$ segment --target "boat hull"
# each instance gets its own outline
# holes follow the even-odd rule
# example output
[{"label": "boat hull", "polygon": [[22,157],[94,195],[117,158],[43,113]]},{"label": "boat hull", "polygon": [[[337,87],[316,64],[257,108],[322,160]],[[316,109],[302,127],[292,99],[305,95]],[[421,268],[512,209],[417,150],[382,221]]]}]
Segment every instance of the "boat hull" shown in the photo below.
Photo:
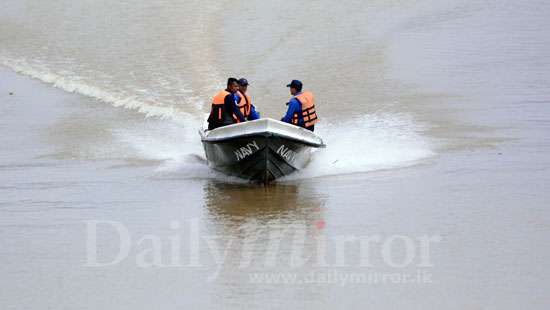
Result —
[{"label": "boat hull", "polygon": [[263,133],[215,142],[203,141],[204,148],[209,165],[214,169],[229,175],[249,180],[255,182],[268,183],[279,178],[292,173],[305,167],[309,161],[311,156],[312,146],[299,141],[293,140],[270,133]]},{"label": "boat hull", "polygon": [[325,147],[322,138],[312,132],[302,128],[275,120],[267,118],[222,127],[212,130],[205,130],[199,131],[209,165],[214,169],[229,175],[256,182],[268,183],[279,178],[290,174],[305,167],[310,160],[313,149]]}]

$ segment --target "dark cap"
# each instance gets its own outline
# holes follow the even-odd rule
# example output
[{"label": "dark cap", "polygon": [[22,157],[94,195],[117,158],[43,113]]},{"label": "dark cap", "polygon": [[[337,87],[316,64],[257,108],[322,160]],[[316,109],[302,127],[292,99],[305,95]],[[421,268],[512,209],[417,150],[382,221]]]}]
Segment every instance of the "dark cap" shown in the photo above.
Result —
[{"label": "dark cap", "polygon": [[295,88],[296,89],[301,90],[303,86],[302,82],[298,80],[292,80],[290,84],[287,85],[287,87]]},{"label": "dark cap", "polygon": [[238,80],[238,84],[242,86],[248,86],[249,84],[246,78],[242,78]]}]

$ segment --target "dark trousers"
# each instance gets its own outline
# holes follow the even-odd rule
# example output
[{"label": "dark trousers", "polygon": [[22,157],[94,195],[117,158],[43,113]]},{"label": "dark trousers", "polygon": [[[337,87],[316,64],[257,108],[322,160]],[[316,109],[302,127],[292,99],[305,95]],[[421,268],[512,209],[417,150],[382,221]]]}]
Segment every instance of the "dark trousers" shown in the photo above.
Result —
[{"label": "dark trousers", "polygon": [[314,125],[307,127],[304,128],[311,131],[314,132]]}]

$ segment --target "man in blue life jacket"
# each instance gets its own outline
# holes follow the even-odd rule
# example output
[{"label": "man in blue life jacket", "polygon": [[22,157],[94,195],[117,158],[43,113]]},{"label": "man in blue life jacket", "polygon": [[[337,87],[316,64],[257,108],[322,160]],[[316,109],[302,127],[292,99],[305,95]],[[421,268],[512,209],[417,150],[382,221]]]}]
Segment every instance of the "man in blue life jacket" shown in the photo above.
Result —
[{"label": "man in blue life jacket", "polygon": [[208,129],[211,130],[224,126],[246,121],[238,106],[238,99],[237,92],[239,88],[238,81],[236,78],[229,78],[227,82],[227,88],[221,91],[213,98],[212,103],[211,112],[208,118]]},{"label": "man in blue life jacket", "polygon": [[290,88],[290,94],[293,96],[287,104],[288,109],[285,115],[281,120],[281,121],[295,125],[309,130],[314,132],[314,126],[318,121],[318,119],[315,108],[315,100],[313,94],[309,91],[302,91],[303,85],[301,81],[297,80],[293,80],[286,86]]},{"label": "man in blue life jacket", "polygon": [[260,118],[260,114],[256,110],[255,106],[252,103],[251,97],[247,93],[247,89],[249,84],[246,78],[242,78],[238,80],[239,87],[239,91],[236,93],[239,98],[237,102],[241,113],[244,117],[246,119],[249,121],[255,120]]}]

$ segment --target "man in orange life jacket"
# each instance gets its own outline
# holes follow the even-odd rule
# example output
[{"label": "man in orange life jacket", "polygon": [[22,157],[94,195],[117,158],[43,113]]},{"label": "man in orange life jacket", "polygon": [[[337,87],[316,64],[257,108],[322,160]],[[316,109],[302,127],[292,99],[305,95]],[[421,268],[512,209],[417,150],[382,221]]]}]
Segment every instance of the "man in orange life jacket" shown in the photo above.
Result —
[{"label": "man in orange life jacket", "polygon": [[247,89],[249,84],[246,78],[242,78],[238,80],[239,90],[237,94],[239,98],[238,105],[241,113],[243,114],[244,118],[250,121],[255,120],[260,118],[260,114],[256,110],[255,106],[252,103],[251,97],[247,93]]},{"label": "man in orange life jacket", "polygon": [[208,129],[212,130],[223,126],[246,121],[238,106],[238,101],[237,92],[239,88],[238,81],[236,78],[229,78],[227,82],[227,88],[224,90],[219,92],[213,99],[211,112],[208,118]]},{"label": "man in orange life jacket", "polygon": [[314,97],[310,91],[302,91],[303,85],[301,81],[297,80],[293,80],[286,86],[290,88],[290,92],[292,96],[291,100],[287,103],[288,109],[285,115],[281,120],[281,121],[305,128],[311,131],[314,131],[314,125],[319,121],[315,110]]}]

